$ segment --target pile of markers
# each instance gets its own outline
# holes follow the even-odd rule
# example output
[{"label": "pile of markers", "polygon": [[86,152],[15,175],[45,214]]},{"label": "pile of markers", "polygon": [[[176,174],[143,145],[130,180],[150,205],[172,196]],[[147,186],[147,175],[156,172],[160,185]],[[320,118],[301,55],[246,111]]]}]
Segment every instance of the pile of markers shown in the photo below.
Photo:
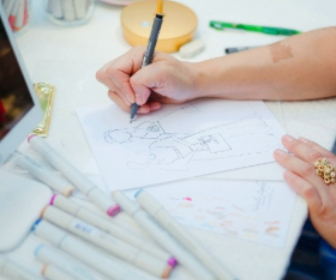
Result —
[{"label": "pile of markers", "polygon": [[[53,195],[50,200],[50,205],[46,206],[41,213],[41,217],[33,227],[33,233],[44,241],[35,248],[35,256],[43,265],[41,273],[45,279],[54,280],[90,279],[95,280],[111,279],[122,280],[152,280],[160,278],[169,278],[172,271],[180,266],[185,268],[195,279],[210,280],[231,280],[236,279],[227,270],[221,261],[215,257],[194,237],[173,218],[150,194],[143,190],[138,191],[135,196],[136,202],[132,200],[121,191],[112,192],[112,198],[106,195],[66,160],[48,145],[46,141],[37,136],[32,136],[28,140],[32,148],[46,161],[63,175],[64,179],[60,180],[52,180],[56,175],[52,169],[36,162],[26,155],[20,154],[17,164],[39,180],[45,183],[59,193]],[[19,265],[8,259],[0,259],[0,273],[13,280],[20,279],[35,279]],[[98,212],[78,204],[66,196],[70,195],[74,187],[84,193],[95,204],[104,211]],[[19,278],[14,275],[15,267],[17,273],[25,274],[25,278]],[[126,229],[125,224],[133,225]],[[145,232],[147,236],[138,233]],[[181,269],[178,274],[183,275]]]},{"label": "pile of markers", "polygon": [[29,11],[29,5],[28,0],[2,0],[2,4],[9,21],[9,23],[13,31],[17,32],[22,30],[22,29],[28,25]]},{"label": "pile of markers", "polygon": [[94,6],[94,0],[47,0],[47,12],[49,19],[56,23],[68,25],[85,23],[89,19],[92,14]]}]

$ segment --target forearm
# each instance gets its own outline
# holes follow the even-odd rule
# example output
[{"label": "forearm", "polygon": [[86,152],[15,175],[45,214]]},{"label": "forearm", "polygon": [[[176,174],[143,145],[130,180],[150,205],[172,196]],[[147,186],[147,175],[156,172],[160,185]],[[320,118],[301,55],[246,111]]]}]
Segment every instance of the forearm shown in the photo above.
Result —
[{"label": "forearm", "polygon": [[192,66],[195,72],[195,88],[197,96],[214,97],[234,99],[296,100],[320,98],[336,96],[336,28],[326,28],[305,33],[291,37],[271,45],[235,54],[197,63]]}]

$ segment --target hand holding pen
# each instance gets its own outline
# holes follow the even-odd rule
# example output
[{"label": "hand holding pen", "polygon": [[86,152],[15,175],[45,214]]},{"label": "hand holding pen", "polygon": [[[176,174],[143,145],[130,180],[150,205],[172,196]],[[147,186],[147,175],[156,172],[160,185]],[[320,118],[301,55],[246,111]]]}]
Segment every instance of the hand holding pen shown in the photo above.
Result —
[{"label": "hand holding pen", "polygon": [[[161,28],[163,19],[163,15],[161,14],[156,14],[153,24],[150,36],[148,41],[141,68],[142,68],[148,65],[152,62],[155,49],[159,35]],[[131,123],[138,110],[139,106],[136,102],[132,104],[130,112],[130,121]]]},{"label": "hand holding pen", "polygon": [[147,114],[161,108],[161,104],[166,103],[182,103],[188,100],[198,98],[200,94],[195,86],[195,78],[194,67],[191,63],[180,61],[167,54],[159,52],[155,52],[152,63],[142,69],[143,60],[145,51],[145,47],[134,47],[128,52],[105,65],[97,72],[96,76],[99,81],[108,87],[108,96],[121,108],[129,114],[132,103],[138,104],[139,108],[136,114]]}]

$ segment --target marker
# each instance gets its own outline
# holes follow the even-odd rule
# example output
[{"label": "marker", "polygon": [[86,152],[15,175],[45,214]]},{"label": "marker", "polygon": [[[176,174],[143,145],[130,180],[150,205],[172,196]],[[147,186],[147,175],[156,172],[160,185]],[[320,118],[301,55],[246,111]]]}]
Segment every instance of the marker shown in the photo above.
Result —
[{"label": "marker", "polygon": [[88,223],[101,229],[135,247],[155,257],[164,261],[169,264],[174,263],[174,258],[168,253],[159,247],[146,240],[135,235],[124,229],[119,226],[112,224],[110,220],[109,221],[101,216],[98,215],[87,209],[83,206],[77,204],[71,200],[61,196],[61,195],[54,194],[51,199],[50,204]]},{"label": "marker", "polygon": [[[157,13],[153,23],[151,33],[148,41],[141,68],[142,68],[150,64],[152,61],[156,46],[163,20],[163,15]],[[130,123],[132,123],[133,119],[135,116],[139,107],[139,105],[135,103],[133,103],[131,107],[130,114]]]},{"label": "marker", "polygon": [[257,47],[232,47],[230,48],[226,48],[225,51],[226,54],[231,54],[247,50],[252,49]]},{"label": "marker", "polygon": [[16,162],[17,165],[23,169],[28,171],[32,175],[38,179],[42,182],[49,186],[54,190],[62,194],[67,197],[71,195],[75,189],[70,183],[54,173],[52,169],[39,163],[35,161],[31,158],[26,155],[16,152],[19,156]]},{"label": "marker", "polygon": [[36,247],[34,253],[37,259],[46,264],[50,264],[63,269],[66,272],[74,277],[79,280],[106,280],[108,279],[100,275],[95,271],[72,257],[56,248],[43,244],[41,244]]},{"label": "marker", "polygon": [[142,277],[120,261],[98,251],[80,239],[73,236],[44,220],[39,220],[34,224],[33,230],[37,236],[49,242],[53,245],[56,246],[66,252],[100,272],[109,277],[116,280],[148,280]]},{"label": "marker", "polygon": [[45,264],[42,268],[41,273],[42,277],[43,275],[45,279],[50,280],[61,280],[59,279],[66,280],[75,280],[78,278],[75,278],[69,275],[62,270],[57,267],[53,265]]},{"label": "marker", "polygon": [[188,271],[198,279],[207,280],[215,280],[216,278],[213,274],[204,267],[202,263],[198,260],[187,250],[178,242],[151,217],[148,213],[143,210],[136,204],[129,199],[126,195],[119,191],[117,191],[112,193],[113,198],[119,203],[124,211],[134,218],[136,222],[164,248],[176,258],[181,265],[185,267]]},{"label": "marker", "polygon": [[171,271],[174,268],[166,263],[166,262],[156,258],[104,232],[99,229],[52,206],[47,206],[40,215],[45,219],[62,228],[105,250],[126,261],[156,276],[163,278],[168,278]]},{"label": "marker", "polygon": [[40,137],[36,135],[32,135],[28,137],[28,141],[33,149],[56,169],[62,173],[68,180],[91,200],[95,204],[100,208],[103,209],[106,214],[112,217],[116,215],[120,212],[120,205],[115,205],[112,199],[104,193],[97,187],[71,164],[64,158],[60,155],[44,140]]},{"label": "marker", "polygon": [[226,270],[224,265],[216,258],[212,255],[201,244],[201,242],[196,239],[186,230],[164,209],[162,205],[157,202],[149,193],[143,190],[139,190],[135,195],[135,197],[144,210],[145,210],[164,228],[172,235],[182,244],[205,265],[210,271],[216,275],[218,279],[225,280],[234,280],[235,278]]},{"label": "marker", "polygon": [[17,31],[24,27],[24,19],[25,1],[27,0],[17,0],[18,2],[18,9],[15,20],[14,26],[14,30]]},{"label": "marker", "polygon": [[226,28],[240,29],[242,30],[254,32],[258,32],[271,35],[281,35],[288,36],[300,34],[301,32],[297,30],[290,29],[278,27],[261,26],[255,25],[251,25],[238,23],[234,23],[215,21],[210,21],[210,24],[209,22],[210,27],[214,28],[218,30],[223,30]]},{"label": "marker", "polygon": [[41,280],[44,278],[37,276],[39,275],[34,275],[29,272],[18,264],[12,261],[1,256],[0,259],[0,274],[12,280]]}]

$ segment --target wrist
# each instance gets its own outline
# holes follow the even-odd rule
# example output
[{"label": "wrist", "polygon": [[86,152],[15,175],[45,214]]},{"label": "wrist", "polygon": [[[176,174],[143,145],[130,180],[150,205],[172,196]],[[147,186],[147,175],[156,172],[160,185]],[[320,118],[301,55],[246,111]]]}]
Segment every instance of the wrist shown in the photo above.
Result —
[{"label": "wrist", "polygon": [[188,62],[189,71],[191,74],[191,99],[195,99],[205,97],[208,95],[208,89],[206,85],[206,82],[207,78],[202,67],[203,67],[202,62],[194,62],[192,63]]}]

